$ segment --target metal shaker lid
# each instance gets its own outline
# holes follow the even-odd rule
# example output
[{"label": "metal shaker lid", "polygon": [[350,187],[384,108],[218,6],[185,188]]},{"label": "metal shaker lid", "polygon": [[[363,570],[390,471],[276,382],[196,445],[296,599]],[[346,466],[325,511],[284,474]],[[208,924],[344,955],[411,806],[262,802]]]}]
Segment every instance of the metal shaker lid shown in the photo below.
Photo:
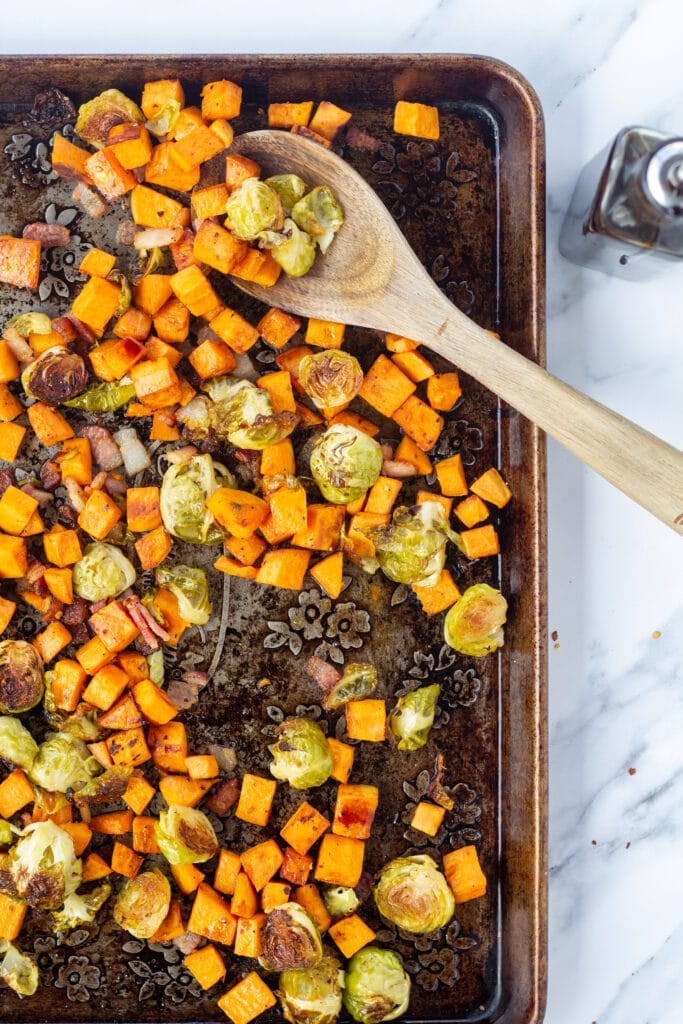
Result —
[{"label": "metal shaker lid", "polygon": [[653,151],[647,162],[645,170],[645,186],[653,202],[665,212],[674,215],[683,216],[683,138],[668,141]]}]

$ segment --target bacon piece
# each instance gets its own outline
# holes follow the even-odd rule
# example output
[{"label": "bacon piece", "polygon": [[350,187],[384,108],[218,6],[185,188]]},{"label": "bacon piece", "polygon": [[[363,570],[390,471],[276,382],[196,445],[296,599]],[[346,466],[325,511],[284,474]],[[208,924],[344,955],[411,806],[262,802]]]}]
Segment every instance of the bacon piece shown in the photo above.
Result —
[{"label": "bacon piece", "polygon": [[76,333],[76,337],[82,341],[86,342],[90,348],[97,342],[97,337],[93,330],[86,324],[71,313],[66,316],[72,324]]},{"label": "bacon piece", "polygon": [[36,500],[41,508],[46,507],[53,499],[53,495],[48,491],[37,488],[30,482],[27,482],[21,485],[20,490]]},{"label": "bacon piece", "polygon": [[319,657],[314,655],[307,659],[304,665],[304,669],[309,676],[320,688],[325,694],[329,693],[340,680],[341,675],[337,669],[331,664]]},{"label": "bacon piece", "polygon": [[62,247],[68,245],[71,239],[71,231],[66,227],[59,224],[49,224],[42,222],[35,222],[26,226],[23,230],[22,234],[24,238],[39,241],[43,247]]},{"label": "bacon piece", "polygon": [[132,596],[125,599],[123,603],[126,610],[135,624],[141,632],[144,642],[155,650],[159,648],[157,637],[167,643],[170,638],[169,634],[155,619],[137,596]]},{"label": "bacon piece", "polygon": [[62,618],[62,622],[67,626],[76,626],[84,623],[88,617],[89,613],[88,603],[81,597],[75,596],[71,604],[65,605]]},{"label": "bacon piece", "polygon": [[200,692],[208,682],[208,677],[205,672],[195,671],[187,671],[180,678],[171,680],[168,686],[167,695],[174,705],[180,710],[185,710],[196,703]]},{"label": "bacon piece", "polygon": [[14,327],[6,327],[2,334],[2,338],[6,343],[19,363],[23,364],[32,362],[35,358],[35,354],[26,340]]},{"label": "bacon piece", "polygon": [[18,591],[29,591],[41,597],[47,596],[48,589],[43,577],[47,567],[33,557],[29,555],[26,574],[16,582]]},{"label": "bacon piece", "polygon": [[230,779],[220,784],[205,802],[205,807],[213,813],[219,816],[224,816],[235,804],[239,798],[240,784],[238,779]]},{"label": "bacon piece", "polygon": [[40,472],[41,481],[45,490],[52,491],[61,483],[61,473],[56,463],[48,460],[41,465]]},{"label": "bacon piece", "polygon": [[174,450],[166,454],[167,461],[171,464],[181,464],[192,458],[199,453],[197,448],[193,445],[190,445]]},{"label": "bacon piece", "polygon": [[409,478],[417,475],[417,470],[415,466],[404,460],[385,459],[382,466],[381,472],[383,476],[399,479]]},{"label": "bacon piece", "polygon": [[80,203],[88,215],[94,218],[98,218],[102,216],[107,212],[108,206],[96,192],[91,188],[83,183],[79,183],[74,190],[72,194],[73,200]]},{"label": "bacon piece", "polygon": [[59,317],[52,321],[52,330],[62,335],[66,343],[68,344],[74,341],[77,337],[77,333],[73,321],[65,316],[63,317]]},{"label": "bacon piece", "polygon": [[198,948],[202,944],[203,940],[200,936],[192,932],[188,931],[177,937],[172,940],[173,945],[177,947],[182,954],[186,956]]},{"label": "bacon piece", "polygon": [[104,489],[112,496],[126,494],[128,487],[128,483],[117,474],[108,473],[105,480]]},{"label": "bacon piece", "polygon": [[14,485],[14,477],[11,471],[7,470],[0,470],[0,497],[4,494],[7,488]]},{"label": "bacon piece", "polygon": [[345,140],[348,146],[356,150],[372,153],[377,153],[382,145],[380,140],[357,126],[350,125],[347,130]]},{"label": "bacon piece", "polygon": [[123,459],[118,446],[113,439],[109,430],[102,426],[95,424],[88,424],[81,429],[81,436],[87,438],[90,443],[93,459],[104,471],[109,472],[123,465]]},{"label": "bacon piece", "polygon": [[132,245],[137,230],[137,226],[133,220],[124,220],[119,225],[116,232],[116,240],[118,244],[126,246],[127,245]]}]

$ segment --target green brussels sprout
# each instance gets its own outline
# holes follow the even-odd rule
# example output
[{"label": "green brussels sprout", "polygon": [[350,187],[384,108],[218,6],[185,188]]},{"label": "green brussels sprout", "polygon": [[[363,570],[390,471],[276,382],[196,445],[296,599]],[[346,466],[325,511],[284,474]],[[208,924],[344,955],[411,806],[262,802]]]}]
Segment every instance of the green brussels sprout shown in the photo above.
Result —
[{"label": "green brussels sprout", "polygon": [[347,504],[354,501],[376,482],[382,468],[383,454],[380,446],[373,438],[352,426],[340,423],[331,425],[315,443],[310,460],[312,474],[325,500],[335,504]]},{"label": "green brussels sprout", "polygon": [[5,329],[14,329],[25,338],[33,334],[39,334],[43,335],[51,333],[52,327],[51,319],[47,314],[39,312],[32,312],[17,315],[11,318],[5,325]]},{"label": "green brussels sprout", "polygon": [[173,593],[177,600],[181,617],[190,623],[200,625],[206,624],[210,618],[212,607],[210,599],[206,574],[203,569],[177,564],[171,568],[161,567],[157,568],[155,577],[158,585],[167,589]]},{"label": "green brussels sprout", "polygon": [[0,890],[15,898],[23,900],[35,909],[51,910],[59,908],[70,895],[76,891],[81,881],[82,868],[81,861],[75,857],[74,846],[71,836],[52,821],[48,820],[28,825],[24,830],[22,836],[8,851],[6,869],[0,875]]},{"label": "green brussels sprout", "polygon": [[316,253],[315,244],[307,232],[301,230],[295,222],[289,217],[285,219],[281,231],[262,232],[259,237],[260,244],[270,251],[275,260],[289,277],[296,278],[305,275],[311,268],[314,262]]},{"label": "green brussels sprout", "polygon": [[354,1020],[364,1024],[377,1024],[398,1018],[407,1010],[410,998],[411,982],[397,954],[390,950],[370,945],[356,952],[351,958],[347,966],[343,999],[343,1004]]},{"label": "green brussels sprout", "polygon": [[265,969],[271,971],[285,971],[311,968],[321,960],[323,953],[322,940],[317,927],[304,908],[299,903],[289,902],[278,906],[268,913],[262,933],[263,951],[260,962]]},{"label": "green brussels sprout", "polygon": [[323,700],[324,707],[328,710],[335,710],[352,700],[359,700],[368,697],[376,688],[378,684],[378,676],[375,667],[369,663],[350,663],[345,666],[343,673],[337,683],[326,694]]},{"label": "green brussels sprout", "polygon": [[104,413],[114,411],[128,403],[136,394],[135,388],[132,382],[123,379],[120,381],[106,382],[91,386],[76,396],[62,403],[71,408],[75,408],[94,413]]},{"label": "green brussels sprout", "polygon": [[163,686],[165,679],[165,665],[163,649],[158,650],[153,652],[146,657],[148,667],[149,677],[156,685]]},{"label": "green brussels sprout", "polygon": [[313,190],[300,199],[291,210],[291,217],[301,229],[307,232],[317,243],[322,253],[325,253],[344,221],[344,217],[341,207],[328,186],[316,186]]},{"label": "green brussels sprout", "polygon": [[109,132],[115,125],[134,122],[143,123],[145,119],[143,113],[136,104],[117,89],[108,89],[79,107],[75,130],[76,134],[91,144],[97,149],[103,149],[108,143]]},{"label": "green brussels sprout", "polygon": [[218,848],[218,841],[214,830],[207,816],[200,809],[171,804],[166,812],[161,812],[158,820],[155,824],[156,839],[160,849],[170,864],[202,863],[214,856]]},{"label": "green brussels sprout", "polygon": [[445,926],[452,918],[455,907],[454,896],[445,878],[430,856],[422,854],[394,859],[383,868],[378,882],[374,889],[374,897],[378,910],[385,918],[406,931],[417,934],[431,933]]},{"label": "green brussels sprout", "polygon": [[486,584],[481,583],[470,586],[449,610],[444,620],[444,636],[447,644],[461,654],[478,657],[488,654],[503,646],[504,640],[503,626],[506,620],[507,602],[500,591]]},{"label": "green brussels sprout", "polygon": [[101,773],[102,767],[91,754],[83,741],[67,733],[50,734],[38,748],[38,752],[28,772],[31,782],[50,792],[58,792],[65,793],[70,790],[77,790],[89,782],[92,777]]},{"label": "green brussels sprout", "polygon": [[55,933],[65,932],[84,924],[89,924],[93,922],[99,910],[109,897],[111,893],[111,885],[105,882],[86,893],[73,893],[66,898],[62,907],[51,913],[52,929]]},{"label": "green brussels sprout", "polygon": [[329,408],[350,402],[359,392],[365,376],[357,359],[348,353],[340,350],[324,350],[304,356],[299,365],[299,382],[307,394],[318,408]]},{"label": "green brussels sprout", "polygon": [[398,749],[409,751],[417,750],[425,745],[434,721],[436,705],[440,692],[440,686],[436,684],[421,687],[400,697],[389,717],[390,730]]},{"label": "green brussels sprout", "polygon": [[284,1017],[291,1024],[334,1024],[340,1014],[342,1006],[342,991],[344,976],[340,963],[335,956],[325,955],[318,963],[306,969],[287,970],[281,973],[278,982],[278,994]]},{"label": "green brussels sprout", "polygon": [[257,178],[248,178],[230,194],[226,203],[227,224],[232,233],[237,237],[244,240],[255,240],[263,231],[278,231],[283,227],[284,214],[279,194],[267,184]]},{"label": "green brussels sprout", "polygon": [[346,886],[335,886],[324,891],[323,896],[323,900],[326,908],[331,917],[336,920],[353,914],[360,907],[360,901],[354,889]]},{"label": "green brussels sprout", "polygon": [[239,448],[253,450],[260,450],[289,436],[298,422],[298,417],[290,412],[275,413],[268,391],[245,380],[234,380],[223,377],[208,382],[205,386],[215,404],[211,412],[211,423],[217,434]]},{"label": "green brussels sprout", "polygon": [[17,640],[0,641],[0,713],[5,714],[20,714],[33,708],[42,698],[44,687],[44,676],[42,659],[34,647],[25,641]]},{"label": "green brussels sprout", "polygon": [[104,601],[115,597],[134,584],[136,577],[136,571],[127,557],[116,547],[108,543],[98,542],[85,547],[82,558],[73,565],[73,582],[74,592],[80,597],[88,601]]},{"label": "green brussels sprout", "polygon": [[333,757],[327,738],[317,723],[305,718],[293,717],[285,720],[276,730],[277,741],[268,748],[274,759],[270,765],[270,772],[275,778],[286,781],[295,789],[306,789],[322,785],[331,775],[333,768]]},{"label": "green brussels sprout", "polygon": [[85,742],[93,742],[100,738],[102,730],[97,720],[98,711],[84,702],[80,702],[73,713],[64,712],[56,706],[53,693],[53,671],[47,671],[44,675],[45,686],[43,700],[43,710],[48,724],[54,731],[68,733]]},{"label": "green brussels sprout", "polygon": [[223,536],[206,504],[219,486],[216,479],[215,466],[209,454],[195,455],[182,463],[172,464],[164,473],[160,494],[160,511],[165,528],[174,536],[187,542],[201,544],[216,544],[221,542]]},{"label": "green brussels sprout", "polygon": [[30,732],[18,718],[2,715],[0,719],[0,756],[26,771],[30,769],[38,752],[38,746]]},{"label": "green brussels sprout", "polygon": [[372,541],[375,547],[375,557],[384,574],[395,582],[409,585],[432,586],[437,583],[445,563],[446,541],[454,536],[451,531],[442,505],[437,502],[427,501],[409,508],[402,506],[394,510],[391,522],[387,525],[370,527],[363,531]]},{"label": "green brussels sprout", "polygon": [[265,179],[265,183],[278,194],[284,211],[285,215],[290,216],[293,205],[305,194],[307,187],[306,183],[296,174],[291,173],[271,176]]},{"label": "green brussels sprout", "polygon": [[154,117],[145,122],[145,127],[154,135],[158,138],[164,137],[172,130],[176,123],[181,110],[181,105],[179,101],[175,100],[168,100],[159,110]]},{"label": "green brussels sprout", "polygon": [[211,413],[213,406],[209,399],[201,395],[197,395],[185,406],[177,410],[176,421],[184,427],[184,437],[193,441],[200,441],[207,437],[212,427]]},{"label": "green brussels sprout", "polygon": [[4,983],[16,993],[21,996],[31,996],[37,991],[39,980],[39,970],[35,962],[28,956],[24,954],[12,943],[5,939],[0,939],[0,981]]},{"label": "green brussels sprout", "polygon": [[0,819],[0,846],[9,846],[14,841],[15,835],[15,831],[10,823],[4,819]]},{"label": "green brussels sprout", "polygon": [[171,896],[171,887],[165,875],[157,869],[139,873],[136,877],[125,882],[114,903],[112,915],[117,924],[138,939],[148,939],[152,937],[164,921],[169,911]]},{"label": "green brussels sprout", "polygon": [[85,362],[81,356],[61,346],[57,346],[46,350],[25,367],[21,375],[21,382],[26,395],[52,405],[63,403],[83,391],[87,383],[88,373]]},{"label": "green brussels sprout", "polygon": [[73,789],[73,793],[69,793],[69,801],[79,807],[113,802],[121,798],[128,785],[133,770],[130,766],[116,765],[106,769],[83,785]]}]

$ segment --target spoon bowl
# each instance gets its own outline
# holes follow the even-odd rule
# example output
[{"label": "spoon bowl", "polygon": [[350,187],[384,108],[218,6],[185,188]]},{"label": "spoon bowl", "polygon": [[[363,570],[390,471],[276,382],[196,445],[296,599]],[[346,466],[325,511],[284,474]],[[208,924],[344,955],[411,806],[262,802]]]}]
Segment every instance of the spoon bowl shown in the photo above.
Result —
[{"label": "spoon bowl", "polygon": [[375,192],[350,165],[322,145],[285,131],[262,130],[235,137],[232,149],[260,164],[264,177],[278,173],[296,173],[310,185],[328,185],[340,203],[346,220],[325,255],[319,255],[307,275],[294,279],[281,275],[274,287],[266,288],[233,278],[238,287],[266,303],[302,316],[376,329],[408,337],[441,354],[503,399],[638,503],[679,533],[683,533],[683,453],[655,436],[579,392],[504,344],[454,306],[433,282]]}]

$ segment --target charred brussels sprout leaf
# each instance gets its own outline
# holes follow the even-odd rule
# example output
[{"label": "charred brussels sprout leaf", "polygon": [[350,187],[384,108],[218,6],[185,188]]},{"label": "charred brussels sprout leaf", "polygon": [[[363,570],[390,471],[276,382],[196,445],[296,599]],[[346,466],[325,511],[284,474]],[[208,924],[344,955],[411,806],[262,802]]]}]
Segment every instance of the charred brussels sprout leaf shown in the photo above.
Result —
[{"label": "charred brussels sprout leaf", "polygon": [[2,715],[0,719],[0,756],[26,771],[29,770],[38,752],[38,746],[30,732],[21,722],[18,718]]},{"label": "charred brussels sprout leaf", "polygon": [[384,867],[374,891],[375,902],[379,911],[385,918],[406,931],[417,934],[430,933],[446,925],[453,915],[455,907],[454,896],[445,878],[428,855],[415,855],[397,858]]},{"label": "charred brussels sprout leaf", "polygon": [[205,503],[218,488],[214,464],[209,454],[194,456],[182,463],[171,465],[164,474],[160,495],[160,511],[165,528],[174,536],[187,542],[201,544],[216,544],[222,542],[222,535]]},{"label": "charred brussels sprout leaf", "polygon": [[55,347],[47,350],[26,366],[21,375],[21,382],[26,395],[51,405],[57,405],[70,399],[82,392],[87,383],[89,373],[81,356],[62,347]]},{"label": "charred brussels sprout leaf", "polygon": [[266,178],[265,183],[278,194],[285,214],[289,216],[293,207],[305,194],[307,187],[306,183],[296,174],[280,174]]},{"label": "charred brussels sprout leaf", "polygon": [[5,325],[5,329],[12,328],[25,338],[33,334],[50,334],[52,329],[50,317],[47,314],[38,312],[32,312],[17,315],[11,318]]},{"label": "charred brussels sprout leaf", "polygon": [[312,237],[318,245],[322,253],[325,253],[344,221],[342,209],[328,186],[317,186],[294,205],[291,212],[291,216],[298,226]]},{"label": "charred brussels sprout leaf", "polygon": [[434,721],[436,705],[440,692],[440,685],[433,684],[415,690],[400,697],[390,716],[390,730],[398,749],[408,751],[417,750],[425,745]]},{"label": "charred brussels sprout leaf", "polygon": [[102,773],[91,779],[86,783],[73,791],[70,795],[70,801],[79,807],[113,802],[121,798],[127,787],[133,769],[127,766],[117,765],[105,769]]},{"label": "charred brussels sprout leaf", "polygon": [[145,127],[153,134],[159,138],[166,136],[174,127],[178,119],[181,108],[180,102],[176,100],[168,100],[160,109],[153,118],[145,122]]},{"label": "charred brussels sprout leaf", "polygon": [[18,714],[30,710],[42,699],[44,686],[43,662],[39,654],[31,644],[18,640],[5,640],[0,643],[0,712],[4,714]]},{"label": "charred brussels sprout leaf", "polygon": [[326,909],[334,920],[352,915],[360,907],[360,901],[354,889],[346,886],[336,886],[326,890],[323,894],[323,898]]},{"label": "charred brussels sprout leaf", "polygon": [[286,970],[280,974],[278,985],[278,993],[284,1017],[291,1024],[334,1024],[341,1012],[342,1000],[343,973],[340,962],[333,956],[326,955],[314,966],[306,969]]},{"label": "charred brussels sprout leaf", "polygon": [[299,366],[299,382],[318,408],[329,408],[350,402],[359,392],[363,382],[363,372],[357,359],[348,353],[340,350],[325,350],[304,356]]},{"label": "charred brussels sprout leaf", "polygon": [[280,232],[272,231],[262,232],[258,238],[263,247],[269,249],[274,259],[288,276],[295,278],[305,275],[311,268],[314,262],[316,253],[315,244],[308,233],[301,230],[292,218],[286,218]]},{"label": "charred brussels sprout leaf", "polygon": [[312,474],[324,498],[331,503],[346,504],[354,501],[376,482],[381,470],[383,459],[381,447],[375,440],[353,426],[342,424],[333,424],[323,433],[314,446],[310,461]]},{"label": "charred brussels sprout leaf", "polygon": [[107,543],[100,542],[86,546],[82,557],[73,567],[73,583],[75,594],[88,601],[102,601],[115,597],[134,584],[136,577],[135,569],[127,557],[116,547]]},{"label": "charred brussels sprout leaf", "polygon": [[159,567],[156,571],[156,582],[160,587],[164,587],[173,593],[177,600],[181,617],[190,623],[200,625],[206,624],[210,617],[212,609],[209,594],[207,579],[204,570],[177,563],[173,568]]},{"label": "charred brussels sprout leaf", "polygon": [[218,841],[214,830],[207,816],[199,809],[172,804],[166,812],[161,812],[159,819],[155,824],[155,832],[159,848],[170,864],[202,863],[213,857],[218,848]]},{"label": "charred brussels sprout leaf", "polygon": [[68,931],[84,924],[89,924],[93,922],[99,910],[109,897],[111,893],[111,885],[105,882],[86,893],[73,893],[66,898],[62,907],[51,914],[53,931],[57,933]]},{"label": "charred brussels sprout leaf", "polygon": [[329,692],[325,696],[323,702],[325,709],[334,710],[353,700],[360,700],[369,696],[376,688],[378,684],[378,678],[376,668],[371,663],[350,663],[345,666],[342,676]]},{"label": "charred brussels sprout leaf", "polygon": [[437,502],[427,501],[410,508],[402,506],[394,511],[391,523],[385,526],[371,527],[364,531],[374,544],[377,562],[385,575],[395,582],[409,585],[434,586],[437,582],[445,563],[446,540],[452,536],[442,505]]},{"label": "charred brussels sprout leaf", "polygon": [[447,644],[461,654],[478,657],[488,654],[502,646],[504,642],[504,633],[503,626],[506,620],[507,608],[507,601],[498,590],[486,584],[475,584],[467,589],[447,613],[444,624],[444,635]]},{"label": "charred brussels sprout leaf", "polygon": [[377,1024],[400,1017],[407,1009],[410,996],[411,982],[397,954],[390,950],[374,946],[366,946],[353,955],[347,966],[343,999],[343,1004],[354,1020],[364,1024]]},{"label": "charred brussels sprout leaf", "polygon": [[264,389],[244,380],[233,380],[229,378],[218,378],[204,385],[215,405],[210,411],[211,424],[217,435],[239,448],[251,450],[260,450],[289,436],[298,422],[298,417],[290,412],[275,413],[269,393]]},{"label": "charred brussels sprout leaf", "polygon": [[12,943],[5,939],[0,939],[0,981],[4,983],[16,993],[21,996],[33,996],[37,990],[39,982],[39,970],[35,962],[28,956],[24,954]]},{"label": "charred brussels sprout leaf", "polygon": [[135,388],[132,382],[126,382],[122,381],[115,382],[106,382],[92,386],[83,391],[79,395],[64,402],[66,406],[96,413],[104,413],[114,411],[128,403],[136,394]]},{"label": "charred brussels sprout leaf", "polygon": [[109,132],[115,125],[134,122],[143,123],[145,119],[143,114],[136,104],[117,89],[108,89],[79,107],[75,130],[76,134],[99,150],[108,144]]},{"label": "charred brussels sprout leaf", "polygon": [[287,781],[294,789],[305,789],[322,785],[331,775],[333,768],[333,757],[328,741],[319,725],[308,719],[294,717],[286,720],[276,731],[277,742],[269,747],[273,760],[270,766],[270,772],[275,778]]},{"label": "charred brussels sprout leaf", "polygon": [[29,770],[29,776],[34,784],[50,792],[66,793],[70,790],[78,790],[90,782],[91,778],[101,773],[102,767],[91,754],[83,741],[67,733],[51,734],[39,747],[37,754]]},{"label": "charred brussels sprout leaf", "polygon": [[126,881],[114,904],[113,917],[117,924],[138,939],[150,939],[159,928],[168,914],[171,897],[171,889],[168,879],[157,869],[140,873],[134,878]]},{"label": "charred brussels sprout leaf", "polygon": [[3,819],[0,819],[0,846],[9,846],[14,840],[15,836],[12,825],[7,821]]},{"label": "charred brussels sprout leaf", "polygon": [[2,873],[3,887],[6,874],[10,881],[5,891],[11,896],[24,900],[34,909],[49,910],[59,908],[71,894],[75,892],[81,882],[81,861],[75,857],[72,837],[50,820],[28,825],[19,841],[7,853],[7,871]]},{"label": "charred brussels sprout leaf", "polygon": [[244,240],[255,240],[263,231],[278,231],[282,228],[284,217],[282,205],[279,195],[265,182],[255,178],[248,178],[229,195],[226,205],[227,218],[230,229],[235,236]]},{"label": "charred brussels sprout leaf", "polygon": [[283,904],[275,908],[267,915],[262,935],[263,941],[262,965],[268,970],[277,971],[297,970],[311,968],[321,960],[323,951],[321,937],[315,924],[308,914],[300,904],[292,902]]}]

